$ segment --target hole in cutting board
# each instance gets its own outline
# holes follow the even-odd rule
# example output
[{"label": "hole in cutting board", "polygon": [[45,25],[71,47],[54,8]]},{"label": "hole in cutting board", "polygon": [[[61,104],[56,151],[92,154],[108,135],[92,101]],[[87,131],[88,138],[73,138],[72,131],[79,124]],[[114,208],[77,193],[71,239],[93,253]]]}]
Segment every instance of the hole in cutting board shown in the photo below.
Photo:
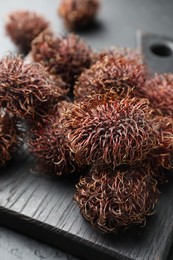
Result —
[{"label": "hole in cutting board", "polygon": [[158,44],[153,44],[150,48],[152,52],[153,53],[158,56],[165,57],[171,56],[173,53],[173,52],[172,48],[168,45],[164,43],[160,43]]}]

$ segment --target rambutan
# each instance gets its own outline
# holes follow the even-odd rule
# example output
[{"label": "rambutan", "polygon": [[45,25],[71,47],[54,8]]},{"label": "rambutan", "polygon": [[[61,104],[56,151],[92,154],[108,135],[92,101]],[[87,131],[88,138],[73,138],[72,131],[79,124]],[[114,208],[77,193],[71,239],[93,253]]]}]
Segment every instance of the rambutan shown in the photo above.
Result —
[{"label": "rambutan", "polygon": [[3,106],[14,115],[24,119],[33,118],[37,116],[43,116],[49,108],[52,103],[56,101],[63,95],[63,91],[59,87],[54,84],[45,70],[40,64],[33,63],[29,64],[23,62],[25,61],[19,56],[7,56],[0,61],[0,101],[2,106]]},{"label": "rambutan", "polygon": [[81,99],[88,95],[105,93],[111,90],[115,92],[119,95],[124,96],[130,91],[134,88],[139,89],[144,83],[147,76],[147,70],[140,53],[134,50],[126,49],[120,49],[115,49],[102,51],[97,57],[98,61],[94,64],[87,70],[84,71],[78,78],[74,88],[74,95],[76,99]]},{"label": "rambutan", "polygon": [[41,63],[47,68],[50,70],[47,70],[51,73],[52,70],[55,65],[55,59],[57,54],[58,56],[58,48],[60,40],[58,37],[56,37],[51,29],[47,29],[40,33],[32,43],[32,49],[31,54],[34,61]]},{"label": "rambutan", "polygon": [[82,71],[90,66],[92,53],[91,48],[80,38],[76,35],[70,34],[64,37],[57,37],[49,30],[45,30],[33,41],[32,46],[32,54],[33,60],[38,62],[42,64],[48,70],[50,74],[56,75],[60,75],[64,81],[68,83],[72,86],[77,76],[81,74]]},{"label": "rambutan", "polygon": [[4,166],[6,163],[6,162],[10,160],[14,154],[19,148],[22,144],[22,132],[20,132],[16,118],[11,116],[12,115],[7,114],[1,110],[0,113],[0,166]]},{"label": "rambutan", "polygon": [[138,94],[138,90],[136,90],[136,96],[147,98],[150,102],[150,106],[154,109],[156,114],[165,116],[169,116],[173,117],[173,74],[169,73],[165,74],[157,74],[152,78],[146,81],[140,92]]},{"label": "rambutan", "polygon": [[65,101],[64,101],[59,103],[58,112],[55,117],[51,117],[47,120],[47,124],[43,127],[38,127],[32,130],[32,135],[28,141],[29,147],[30,152],[34,155],[39,171],[51,175],[63,175],[72,173],[78,170],[77,162],[75,162],[73,153],[70,148],[69,142],[61,126],[60,119],[63,113],[71,104]]},{"label": "rambutan", "polygon": [[25,53],[29,52],[31,48],[31,43],[33,39],[37,36],[44,30],[49,27],[49,22],[42,16],[34,12],[30,11],[22,11],[18,10],[20,11],[16,11],[9,14],[7,24],[6,22],[5,28],[7,33],[15,44]]},{"label": "rambutan", "polygon": [[133,164],[138,161],[143,160],[150,151],[155,147],[156,143],[151,118],[151,112],[148,106],[148,102],[146,99],[126,98],[118,100],[114,94],[108,93],[110,94],[94,95],[86,98],[81,102],[74,104],[64,115],[64,122],[62,122],[63,126],[68,137],[71,148],[75,155],[76,161],[80,164],[85,164],[90,165],[95,164],[106,164],[115,167],[122,164]]},{"label": "rambutan", "polygon": [[140,65],[142,65],[144,70],[147,72],[147,68],[145,62],[144,63],[144,58],[142,54],[138,49],[134,49],[123,47],[114,46],[110,48],[106,48],[99,51],[100,52],[95,52],[95,62],[104,60],[105,56],[114,57],[118,59],[120,59],[124,57],[130,61],[131,62]]},{"label": "rambutan", "polygon": [[74,197],[80,209],[80,211],[84,218],[88,220],[94,227],[104,232],[117,232],[121,230],[126,229],[135,224],[145,224],[147,215],[148,216],[154,213],[154,207],[157,202],[159,193],[157,187],[157,181],[152,177],[151,170],[152,169],[138,165],[126,169],[116,170],[113,171],[109,169],[94,167],[89,174],[82,178],[77,186],[77,191]]},{"label": "rambutan", "polygon": [[100,5],[100,1],[98,0],[62,0],[58,9],[58,11],[59,15],[63,18],[65,25],[68,29],[80,29],[86,27],[92,23],[95,18],[96,15]]},{"label": "rambutan", "polygon": [[156,131],[157,141],[157,148],[153,150],[151,159],[154,166],[155,167],[160,167],[160,166],[167,169],[172,169],[173,167],[173,118],[170,117],[156,116],[153,121],[153,124]]}]

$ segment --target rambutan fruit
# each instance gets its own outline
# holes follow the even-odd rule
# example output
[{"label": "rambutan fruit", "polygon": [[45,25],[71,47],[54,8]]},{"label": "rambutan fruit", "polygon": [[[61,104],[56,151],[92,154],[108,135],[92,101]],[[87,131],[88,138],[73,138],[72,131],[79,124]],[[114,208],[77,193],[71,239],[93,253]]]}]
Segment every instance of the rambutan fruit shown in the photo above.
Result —
[{"label": "rambutan fruit", "polygon": [[97,61],[101,61],[106,57],[104,56],[114,57],[118,59],[120,59],[124,57],[130,61],[131,62],[140,65],[142,65],[144,70],[147,72],[147,68],[145,62],[144,63],[144,58],[142,54],[138,49],[134,49],[123,47],[114,46],[110,48],[107,48],[103,49],[98,52],[95,52],[95,62]]},{"label": "rambutan fruit", "polygon": [[12,114],[24,119],[33,118],[37,116],[44,116],[49,107],[52,103],[56,101],[63,95],[63,91],[59,87],[54,84],[45,70],[40,64],[34,63],[29,64],[24,62],[24,60],[19,56],[7,56],[0,61],[0,99],[1,105],[7,109]]},{"label": "rambutan fruit", "polygon": [[172,169],[173,167],[173,118],[170,117],[156,116],[153,121],[153,124],[156,131],[157,141],[157,148],[153,150],[151,159],[154,166],[155,167],[162,167],[166,169]]},{"label": "rambutan fruit", "polygon": [[59,6],[58,11],[59,15],[61,16],[64,21],[65,26],[69,29],[81,29],[86,27],[92,23],[98,11],[100,5],[100,1],[98,0],[62,0]]},{"label": "rambutan fruit", "polygon": [[73,105],[64,114],[64,118],[62,124],[68,137],[71,148],[75,155],[75,159],[78,163],[83,165],[102,164],[110,165],[114,168],[119,165],[124,164],[133,164],[144,159],[147,155],[156,145],[155,136],[153,129],[150,110],[146,99],[137,99],[135,98],[131,99],[127,97],[121,100],[117,99],[116,95],[110,93],[108,94],[102,94],[90,96],[82,101]]},{"label": "rambutan fruit", "polygon": [[60,75],[64,81],[68,83],[72,86],[77,76],[81,74],[82,71],[90,66],[92,57],[92,52],[90,47],[78,36],[73,34],[69,34],[64,37],[57,37],[49,30],[45,30],[33,41],[32,46],[32,54],[33,60],[40,63],[48,70],[50,74],[56,75]]},{"label": "rambutan fruit", "polygon": [[173,117],[173,74],[169,73],[165,74],[157,74],[152,78],[146,81],[144,85],[141,90],[143,92],[138,93],[138,89],[136,95],[137,96],[147,98],[150,102],[150,106],[154,109],[156,114],[165,116],[169,116]]},{"label": "rambutan fruit", "polygon": [[4,166],[6,163],[6,162],[10,160],[14,154],[19,148],[22,144],[22,132],[20,132],[16,118],[8,114],[1,110],[0,113],[0,166]]},{"label": "rambutan fruit", "polygon": [[137,51],[128,49],[120,49],[115,49],[101,52],[98,56],[98,61],[94,64],[87,70],[84,71],[78,78],[74,88],[74,95],[76,99],[81,99],[88,95],[97,94],[102,94],[107,92],[111,90],[124,97],[130,91],[134,88],[139,89],[144,83],[147,76],[147,70],[141,55]]},{"label": "rambutan fruit", "polygon": [[145,224],[147,215],[148,216],[154,213],[154,208],[157,202],[159,193],[157,187],[157,181],[152,176],[150,168],[139,165],[131,167],[127,166],[127,169],[123,169],[113,170],[95,167],[91,169],[90,173],[81,179],[77,186],[77,191],[74,198],[77,203],[84,218],[90,222],[95,227],[103,232],[109,233],[112,232],[117,233],[118,231],[126,229],[135,224]]},{"label": "rambutan fruit", "polygon": [[73,153],[70,148],[69,142],[61,126],[60,119],[62,115],[63,111],[65,111],[68,106],[69,108],[70,103],[64,101],[59,103],[58,113],[54,117],[50,117],[47,123],[44,127],[38,127],[32,130],[32,135],[28,141],[30,153],[35,157],[36,161],[37,167],[39,171],[50,175],[63,175],[72,173],[77,171],[78,169],[77,163],[75,162]]},{"label": "rambutan fruit", "polygon": [[47,29],[40,33],[35,39],[32,43],[32,47],[31,54],[34,61],[41,63],[45,66],[44,67],[48,68],[48,72],[49,70],[50,74],[52,70],[55,65],[55,59],[57,54],[58,56],[58,48],[60,40],[58,37],[56,37],[51,29]]},{"label": "rambutan fruit", "polygon": [[24,53],[28,53],[30,51],[31,47],[31,43],[33,39],[37,36],[44,30],[49,27],[49,23],[44,17],[40,15],[35,12],[29,11],[22,11],[18,10],[20,11],[16,11],[9,14],[7,22],[5,26],[6,31],[12,40]]}]

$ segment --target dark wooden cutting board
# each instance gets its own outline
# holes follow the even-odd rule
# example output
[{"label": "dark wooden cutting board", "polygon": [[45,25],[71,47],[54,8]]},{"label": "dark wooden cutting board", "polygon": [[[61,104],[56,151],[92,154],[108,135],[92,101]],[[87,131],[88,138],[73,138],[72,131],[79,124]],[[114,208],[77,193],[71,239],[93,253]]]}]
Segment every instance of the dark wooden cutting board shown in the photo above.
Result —
[{"label": "dark wooden cutting board", "polygon": [[63,178],[53,179],[47,178],[35,173],[30,173],[33,166],[33,159],[23,151],[20,155],[9,163],[7,167],[1,170],[0,181],[0,223],[4,224],[10,227],[33,237],[86,259],[166,259],[173,236],[173,223],[172,219],[173,213],[172,201],[173,193],[173,175],[169,174],[169,182],[163,186],[162,192],[156,210],[156,214],[149,218],[145,227],[141,227],[129,230],[119,235],[104,235],[93,229],[81,216],[78,208],[72,198],[75,190],[74,187],[76,180]]},{"label": "dark wooden cutting board", "polygon": [[[87,259],[136,259],[140,260],[147,259],[166,259],[171,245],[173,241],[173,208],[172,204],[173,190],[173,174],[168,173],[168,183],[164,184],[162,188],[159,202],[156,209],[156,214],[147,219],[147,223],[145,227],[134,228],[119,235],[105,235],[92,228],[82,217],[77,206],[73,200],[73,196],[75,191],[75,185],[79,176],[67,178],[48,178],[38,173],[33,173],[34,165],[33,159],[23,150],[14,159],[10,161],[6,167],[0,170],[0,223],[59,248],[61,248],[77,256]],[[115,1],[111,0],[105,0],[103,6],[104,8],[100,16],[102,23],[98,23],[97,28],[88,32],[83,33],[83,37],[87,39],[95,48],[99,48],[116,44],[127,45],[134,47],[130,37],[132,33],[126,19],[126,14],[121,28],[126,32],[123,37],[117,27],[116,20],[116,15],[113,20],[109,20],[111,9],[115,10]],[[49,19],[53,21],[54,26],[62,33],[63,27],[55,12],[59,1],[47,0],[42,1],[20,0],[16,1],[6,0],[2,5],[1,11],[3,15],[16,7],[35,9],[45,14]],[[150,44],[158,43],[158,37],[156,42],[151,41],[153,36],[145,36],[142,47],[148,62],[153,71],[158,71],[173,70],[170,66],[173,59],[171,55],[168,57],[161,57],[153,55],[150,49]],[[4,38],[3,47],[0,52],[1,57],[5,50],[15,51],[14,47],[7,38]],[[116,4],[121,8],[125,7],[126,1],[116,1]],[[132,5],[129,10],[132,14],[137,15]],[[148,19],[144,24],[141,19],[141,25],[152,22]],[[149,5],[149,1],[145,1],[144,8]],[[159,44],[163,39],[159,39]]]}]

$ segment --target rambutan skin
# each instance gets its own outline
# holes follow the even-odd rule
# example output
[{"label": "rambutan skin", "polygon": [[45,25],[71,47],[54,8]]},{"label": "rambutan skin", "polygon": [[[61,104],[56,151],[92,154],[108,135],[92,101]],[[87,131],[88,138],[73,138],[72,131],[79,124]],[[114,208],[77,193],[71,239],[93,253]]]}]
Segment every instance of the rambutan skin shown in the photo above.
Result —
[{"label": "rambutan skin", "polygon": [[[38,125],[33,131],[32,129],[32,134],[28,140],[28,144],[31,154],[35,157],[37,166],[40,172],[51,175],[64,175],[79,171],[78,170],[77,162],[74,161],[74,156],[72,151],[71,151],[69,143],[59,121],[62,114],[70,104],[70,103],[64,101],[59,104],[58,112],[55,117],[51,116],[48,121],[47,119],[47,124],[43,126]],[[60,106],[61,103],[61,108]]]},{"label": "rambutan skin", "polygon": [[152,151],[152,155],[150,159],[152,160],[152,165],[153,163],[155,167],[162,167],[166,169],[173,169],[173,118],[166,116],[165,117],[161,116],[155,116],[153,120],[153,124],[155,129],[157,138],[156,137],[157,143],[157,148]]},{"label": "rambutan skin", "polygon": [[45,30],[33,41],[32,46],[32,54],[33,60],[38,62],[42,64],[50,73],[54,75],[60,75],[64,81],[72,85],[76,79],[77,76],[81,74],[82,71],[90,66],[92,58],[92,52],[90,47],[78,36],[74,34],[69,34],[64,37],[57,37],[49,30]]},{"label": "rambutan skin", "polygon": [[6,163],[6,162],[10,160],[14,154],[19,148],[22,144],[22,133],[19,129],[16,118],[13,117],[6,113],[1,111],[0,114],[0,166],[4,166]]},{"label": "rambutan skin", "polygon": [[69,29],[80,29],[86,27],[92,23],[98,11],[100,5],[100,1],[98,0],[81,0],[83,1],[77,0],[62,0],[59,6],[58,11],[59,15],[63,18],[65,26]]},{"label": "rambutan skin", "polygon": [[94,64],[87,70],[86,70],[80,75],[75,84],[74,91],[74,95],[76,99],[81,99],[88,95],[97,94],[101,94],[106,93],[111,90],[115,92],[119,95],[124,96],[130,91],[134,88],[140,88],[144,83],[147,76],[147,70],[143,60],[142,55],[138,52],[134,50],[126,49],[124,48],[120,49],[116,48],[118,49],[107,50],[101,52],[97,57],[98,61]]},{"label": "rambutan skin", "polygon": [[60,123],[64,116],[64,112],[65,114],[67,110],[72,109],[70,108],[74,105],[73,104],[70,99],[67,98],[65,101],[65,99],[58,102],[54,107],[54,114],[52,114],[53,118],[55,115],[58,119],[59,118]]},{"label": "rambutan skin", "polygon": [[44,17],[40,15],[35,12],[29,11],[22,11],[18,10],[9,14],[7,24],[6,22],[5,28],[7,33],[15,44],[25,53],[29,52],[31,48],[31,43],[33,39],[37,36],[44,30],[49,27],[49,23]]},{"label": "rambutan skin", "polygon": [[64,115],[64,121],[62,123],[69,140],[71,148],[75,155],[75,160],[80,164],[85,164],[90,165],[95,164],[101,164],[112,165],[113,168],[121,164],[133,164],[139,160],[143,160],[146,156],[156,145],[155,135],[150,117],[151,112],[148,106],[148,101],[144,99],[135,99],[125,98],[121,100],[118,100],[115,94],[108,94],[91,96],[78,103],[74,104]]},{"label": "rambutan skin", "polygon": [[105,56],[111,57],[115,57],[116,59],[120,59],[124,57],[130,62],[143,66],[143,69],[147,72],[149,73],[146,65],[144,61],[144,58],[142,54],[139,50],[135,49],[128,48],[124,47],[119,47],[113,46],[115,47],[107,48],[103,49],[98,52],[95,52],[95,62],[104,60]]},{"label": "rambutan skin", "polygon": [[1,105],[5,107],[9,112],[21,118],[27,119],[30,118],[34,118],[37,116],[43,116],[48,109],[51,103],[58,100],[63,94],[63,91],[57,86],[53,82],[45,70],[40,64],[34,63],[24,63],[24,60],[19,56],[7,56],[0,61],[0,99]]},{"label": "rambutan skin", "polygon": [[150,106],[155,110],[155,114],[161,115],[164,116],[171,116],[173,119],[173,74],[169,73],[164,73],[166,74],[155,74],[155,76],[145,82],[144,86],[142,88],[140,93],[139,94],[137,90],[135,95],[143,98],[147,98],[150,102]]},{"label": "rambutan skin", "polygon": [[140,166],[129,167],[126,169],[113,171],[109,169],[94,167],[89,174],[82,178],[77,186],[77,191],[74,198],[77,203],[84,218],[88,220],[93,226],[103,232],[109,233],[113,232],[116,233],[121,230],[126,229],[135,224],[142,224],[146,222],[146,217],[154,213],[154,207],[157,202],[159,193],[157,187],[157,181],[152,176],[150,168],[144,168]]},{"label": "rambutan skin", "polygon": [[51,29],[47,29],[40,33],[35,39],[32,43],[32,47],[31,54],[34,61],[41,63],[50,70],[47,70],[51,73],[52,70],[55,65],[55,60],[58,50],[58,48],[60,40],[58,37],[56,37]]}]

